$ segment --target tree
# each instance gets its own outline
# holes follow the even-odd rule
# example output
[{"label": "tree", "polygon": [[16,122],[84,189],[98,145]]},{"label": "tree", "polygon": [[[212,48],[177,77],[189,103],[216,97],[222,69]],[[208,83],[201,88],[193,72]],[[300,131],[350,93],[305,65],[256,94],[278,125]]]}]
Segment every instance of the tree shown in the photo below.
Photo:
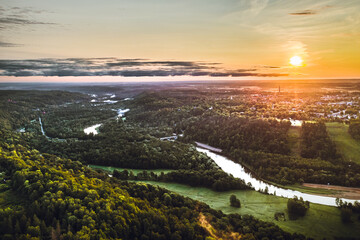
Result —
[{"label": "tree", "polygon": [[237,199],[237,198],[233,193],[230,197],[230,204],[233,208],[234,207],[240,208],[241,207],[241,203],[239,199]]},{"label": "tree", "polygon": [[304,216],[305,216],[306,213],[310,206],[308,201],[304,202],[302,198],[298,199],[296,196],[292,199],[288,199],[287,207],[288,209],[289,214],[291,217]]}]

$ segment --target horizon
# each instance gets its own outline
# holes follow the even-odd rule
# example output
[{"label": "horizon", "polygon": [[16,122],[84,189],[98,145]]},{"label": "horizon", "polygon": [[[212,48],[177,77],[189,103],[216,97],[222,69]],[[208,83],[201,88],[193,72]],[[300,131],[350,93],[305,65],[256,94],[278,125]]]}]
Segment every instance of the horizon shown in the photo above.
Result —
[{"label": "horizon", "polygon": [[[14,83],[19,84],[37,83],[52,84],[50,83],[59,84],[70,84],[74,83],[83,84],[89,83],[90,84],[96,83],[101,84],[131,83],[137,84],[146,83],[190,83],[192,82],[197,83],[222,82],[258,82],[262,81],[267,82],[278,81],[292,83],[290,82],[311,81],[360,81],[360,77],[358,78],[296,78],[292,79],[280,78],[255,78],[257,79],[241,78],[243,79],[230,77],[226,78],[215,78],[215,77],[206,79],[202,78],[196,79],[189,77],[180,78],[176,77],[172,78],[168,77],[145,77],[147,78],[139,77],[113,77],[113,81],[105,80],[97,80],[102,77],[85,77],[74,76],[70,77],[45,77],[33,80],[28,80],[27,77],[16,77],[12,78],[12,81],[8,80],[0,79],[0,84],[10,84]],[[57,79],[55,80],[47,80],[49,79]],[[83,80],[76,81],[81,78]]]},{"label": "horizon", "polygon": [[332,0],[311,1],[259,0],[248,1],[230,0],[223,2],[199,0],[195,1],[173,1],[153,0],[149,1],[107,0],[101,4],[95,1],[64,1],[57,3],[43,0],[35,1],[5,0],[0,8],[0,29],[2,36],[0,40],[0,81],[79,81],[79,77],[83,77],[85,81],[94,81],[91,77],[102,78],[96,81],[137,81],[141,78],[149,78],[155,81],[197,80],[202,79],[210,80],[229,79],[236,80],[269,79],[326,79],[330,78],[345,79],[360,78],[360,19],[358,13],[360,9],[360,2],[352,0],[344,2]]}]

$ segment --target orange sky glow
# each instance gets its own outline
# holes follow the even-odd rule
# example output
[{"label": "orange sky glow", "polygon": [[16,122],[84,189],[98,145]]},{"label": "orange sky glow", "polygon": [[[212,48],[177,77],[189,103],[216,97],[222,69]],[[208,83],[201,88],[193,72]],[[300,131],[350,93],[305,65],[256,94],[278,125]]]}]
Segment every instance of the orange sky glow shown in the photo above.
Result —
[{"label": "orange sky glow", "polygon": [[[0,9],[0,81],[138,81],[165,80],[278,79],[332,78],[360,78],[360,2],[355,0],[339,1],[333,0],[305,1],[285,0],[253,0],[249,1],[233,0],[220,1],[210,0],[183,1],[147,0],[132,1],[128,0],[105,0],[101,2],[93,0],[65,1],[31,0],[27,1],[15,0],[3,0]],[[300,67],[290,64],[290,59],[298,55],[303,61]]]}]

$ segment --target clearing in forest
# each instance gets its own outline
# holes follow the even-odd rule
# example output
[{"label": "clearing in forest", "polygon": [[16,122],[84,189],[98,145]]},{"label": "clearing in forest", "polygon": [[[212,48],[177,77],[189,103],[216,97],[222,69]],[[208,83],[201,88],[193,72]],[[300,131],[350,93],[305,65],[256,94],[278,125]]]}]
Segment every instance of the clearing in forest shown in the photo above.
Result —
[{"label": "clearing in forest", "polygon": [[345,160],[349,161],[353,161],[359,164],[360,164],[360,141],[358,141],[352,138],[348,131],[349,126],[345,124],[341,123],[334,122],[330,123],[326,123],[327,130],[330,137],[335,144],[336,144],[338,152],[342,155]]}]

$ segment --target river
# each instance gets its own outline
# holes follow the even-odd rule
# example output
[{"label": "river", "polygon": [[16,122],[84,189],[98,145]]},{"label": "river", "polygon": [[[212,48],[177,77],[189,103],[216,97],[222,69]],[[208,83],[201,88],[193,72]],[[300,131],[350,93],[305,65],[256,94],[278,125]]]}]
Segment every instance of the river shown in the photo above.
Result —
[{"label": "river", "polygon": [[127,112],[131,110],[129,109],[118,109],[117,111],[118,115],[117,118],[120,118],[124,116],[126,112],[127,114]]},{"label": "river", "polygon": [[[336,206],[336,198],[334,197],[322,196],[310,194],[288,189],[281,188],[264,182],[253,177],[248,173],[245,170],[243,166],[225,157],[215,153],[203,148],[197,147],[197,151],[204,153],[210,157],[223,171],[245,181],[245,183],[251,183],[252,187],[257,191],[264,191],[268,187],[268,193],[287,198],[293,198],[294,196],[301,197],[306,201],[319,204],[331,206]],[[353,203],[357,200],[355,200],[340,198],[344,201]]]},{"label": "river", "polygon": [[41,117],[39,117],[40,128],[43,135],[47,137],[44,131]]},{"label": "river", "polygon": [[94,135],[97,135],[98,133],[97,128],[98,128],[103,124],[95,124],[95,125],[88,127],[84,129],[84,133],[88,135],[91,133]]},{"label": "river", "polygon": [[[102,123],[98,123],[100,124],[96,124],[91,126],[84,129],[84,133],[88,135],[91,133],[94,135],[97,135],[98,133],[97,127],[98,129],[101,125],[102,127]],[[118,119],[122,117],[129,111],[131,110],[129,109],[119,109],[117,110],[116,110],[118,115],[114,118]]]}]

